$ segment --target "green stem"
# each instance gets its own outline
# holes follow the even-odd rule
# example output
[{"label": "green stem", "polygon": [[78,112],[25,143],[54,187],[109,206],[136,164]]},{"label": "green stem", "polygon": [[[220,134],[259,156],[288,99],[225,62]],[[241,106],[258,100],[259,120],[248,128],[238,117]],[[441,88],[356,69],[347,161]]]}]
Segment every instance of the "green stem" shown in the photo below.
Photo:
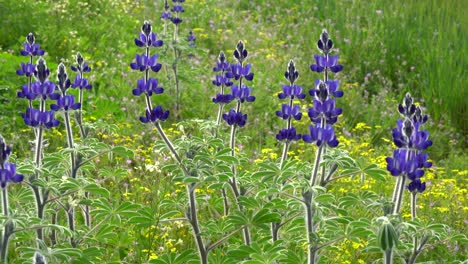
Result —
[{"label": "green stem", "polygon": [[393,264],[393,250],[391,249],[384,251],[384,264]]}]

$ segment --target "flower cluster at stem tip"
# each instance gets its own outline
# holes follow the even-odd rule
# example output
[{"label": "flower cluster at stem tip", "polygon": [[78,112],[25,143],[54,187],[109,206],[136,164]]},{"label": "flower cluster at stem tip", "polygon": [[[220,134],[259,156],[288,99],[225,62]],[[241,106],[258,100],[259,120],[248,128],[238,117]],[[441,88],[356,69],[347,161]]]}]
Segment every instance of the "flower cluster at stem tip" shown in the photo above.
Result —
[{"label": "flower cluster at stem tip", "polygon": [[0,136],[0,184],[1,188],[6,188],[7,184],[10,182],[17,183],[23,181],[24,176],[21,174],[17,174],[16,171],[16,165],[8,162],[7,161],[11,153],[11,146],[10,146],[4,141],[3,137]]},{"label": "flower cluster at stem tip", "polygon": [[146,49],[142,54],[136,54],[134,61],[130,65],[131,69],[146,73],[144,77],[138,80],[136,88],[131,92],[136,96],[144,95],[146,100],[146,107],[145,116],[140,116],[140,121],[144,123],[164,121],[169,117],[169,110],[164,111],[160,105],[153,108],[151,101],[151,97],[156,94],[161,94],[164,92],[164,88],[159,86],[159,82],[157,78],[150,78],[149,75],[150,71],[159,72],[163,64],[158,63],[158,54],[150,55],[150,48],[160,47],[164,44],[162,40],[157,39],[157,34],[153,32],[150,22],[145,21],[139,34],[139,37],[134,40],[136,46]]},{"label": "flower cluster at stem tip", "polygon": [[394,176],[406,177],[411,181],[407,187],[410,192],[423,192],[426,188],[426,183],[420,180],[424,175],[424,169],[432,167],[432,163],[428,161],[428,154],[423,151],[433,144],[429,138],[429,132],[421,129],[421,126],[428,121],[427,115],[424,115],[421,108],[413,103],[413,99],[409,93],[407,93],[402,104],[399,104],[398,109],[403,118],[397,121],[397,127],[392,130],[393,142],[399,148],[393,151],[393,156],[386,158],[387,164],[387,170]]},{"label": "flower cluster at stem tip", "polygon": [[294,99],[299,99],[301,100],[305,98],[305,94],[302,93],[302,87],[294,83],[300,75],[296,69],[295,63],[292,59],[288,64],[288,66],[284,76],[289,82],[289,85],[282,85],[282,93],[277,94],[279,99],[289,99],[287,104],[282,104],[280,111],[276,111],[276,115],[286,121],[286,128],[280,130],[276,136],[276,139],[280,141],[286,141],[284,142],[295,141],[301,139],[301,135],[296,133],[296,128],[292,124],[292,120],[300,120],[302,117],[302,113],[299,105],[293,105]]},{"label": "flower cluster at stem tip", "polygon": [[333,125],[338,121],[338,117],[342,112],[342,108],[335,108],[335,98],[343,97],[343,92],[338,89],[339,81],[335,80],[330,80],[328,75],[330,71],[334,73],[340,72],[344,67],[338,63],[339,55],[331,56],[330,54],[333,50],[333,42],[330,38],[326,30],[323,30],[317,44],[318,48],[323,55],[314,55],[316,64],[309,65],[311,70],[319,73],[324,72],[324,80],[315,80],[315,88],[309,90],[309,94],[314,97],[313,103],[313,107],[309,108],[308,115],[313,125],[309,127],[309,134],[303,135],[302,137],[304,141],[309,143],[314,142],[319,146],[325,143],[331,147],[336,147],[339,143],[335,135]]},{"label": "flower cluster at stem tip", "polygon": [[182,3],[186,1],[184,0],[172,0],[173,4],[174,3],[172,8],[170,8],[170,7],[167,0],[165,0],[164,9],[163,13],[162,13],[160,18],[163,20],[169,20],[175,25],[181,24],[183,20],[179,17],[179,14],[185,12],[184,7],[183,9]]},{"label": "flower cluster at stem tip", "polygon": [[[221,92],[217,94],[215,98],[212,99],[213,102],[219,104],[227,104],[236,99],[237,103],[236,108],[231,108],[228,112],[223,114],[222,117],[230,126],[235,125],[242,127],[246,124],[247,116],[241,112],[241,104],[245,102],[254,102],[256,98],[251,95],[251,88],[244,84],[242,80],[252,81],[255,74],[251,72],[251,64],[243,64],[249,54],[243,42],[239,41],[234,52],[235,63],[230,63],[226,61],[226,58],[223,52],[220,53],[217,64],[213,69],[213,71],[218,73],[213,81],[213,84],[221,87]],[[224,87],[228,87],[231,86],[231,94],[224,94]],[[239,83],[234,85],[232,80],[235,80]]]}]

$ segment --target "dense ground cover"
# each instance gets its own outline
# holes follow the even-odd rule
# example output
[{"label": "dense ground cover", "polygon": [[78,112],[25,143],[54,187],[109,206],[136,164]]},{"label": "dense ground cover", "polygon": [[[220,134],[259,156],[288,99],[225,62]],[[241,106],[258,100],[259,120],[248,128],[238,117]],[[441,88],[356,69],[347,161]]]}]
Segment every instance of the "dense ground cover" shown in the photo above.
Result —
[{"label": "dense ground cover", "polygon": [[[217,108],[210,100],[218,91],[212,83],[212,69],[221,50],[231,59],[237,41],[244,40],[256,76],[251,85],[257,101],[245,107],[250,119],[241,132],[238,147],[249,161],[244,166],[246,171],[257,171],[257,164],[279,160],[282,147],[274,137],[283,124],[274,114],[282,104],[277,97],[284,82],[284,71],[289,60],[293,58],[300,73],[298,83],[306,89],[312,88],[317,75],[310,72],[318,36],[325,27],[335,42],[344,70],[336,75],[345,96],[336,103],[344,110],[335,129],[342,149],[364,164],[376,163],[382,168],[386,167],[385,157],[392,154],[391,131],[398,116],[396,109],[406,92],[410,92],[431,117],[427,126],[434,144],[428,151],[434,165],[426,174],[427,190],[419,198],[419,217],[424,221],[447,224],[449,234],[421,255],[420,261],[440,260],[456,262],[466,260],[467,244],[458,244],[449,238],[466,232],[467,218],[466,185],[467,161],[464,149],[467,145],[466,110],[466,75],[467,21],[463,15],[464,1],[392,1],[371,1],[367,3],[360,1],[229,1],[200,0],[184,2],[183,22],[180,26],[180,39],[185,39],[191,29],[196,36],[196,46],[181,45],[182,55],[178,64],[181,94],[181,108],[177,110],[173,76],[170,67],[173,60],[172,50],[163,47],[158,52],[163,68],[157,76],[166,91],[157,101],[171,110],[171,116],[164,126],[171,139],[204,135],[199,131],[202,121],[175,124],[182,120],[215,120]],[[130,70],[129,64],[138,51],[133,42],[144,20],[151,21],[155,32],[162,36],[164,29],[160,16],[163,10],[163,1],[0,1],[1,18],[0,37],[0,130],[3,137],[13,144],[17,162],[32,157],[29,141],[35,134],[25,126],[20,114],[26,107],[25,102],[16,99],[16,93],[24,81],[14,73],[24,59],[18,54],[26,35],[32,31],[46,53],[47,64],[54,73],[58,63],[73,65],[76,52],[81,52],[92,68],[89,77],[94,89],[87,93],[84,108],[85,121],[91,126],[91,135],[110,146],[123,146],[134,152],[134,156],[102,157],[95,160],[95,167],[86,170],[108,190],[112,201],[131,202],[142,206],[155,220],[149,223],[135,219],[129,222],[130,228],[115,219],[112,230],[104,230],[91,239],[99,250],[101,262],[122,261],[137,263],[183,253],[196,248],[189,225],[183,221],[157,223],[159,217],[187,203],[183,184],[173,184],[170,171],[162,167],[171,163],[170,154],[162,148],[155,130],[141,124],[137,118],[143,114],[142,100],[131,95],[139,75]],[[356,177],[337,180],[329,189],[337,201],[346,201],[353,193],[363,200],[376,201],[378,196],[390,196],[395,179],[388,174],[383,182],[370,178]],[[363,251],[373,241],[344,239],[333,245],[325,256],[329,263],[368,263],[382,254]],[[207,221],[218,216],[223,207],[220,195],[207,185],[199,189],[201,222],[209,223],[205,227],[218,235],[223,228]],[[309,144],[299,143],[291,147],[289,157],[299,161],[313,161],[314,150]],[[296,238],[304,230],[292,224],[286,248],[300,257],[305,241]],[[57,127],[49,133],[49,151],[62,147],[65,137],[64,127]],[[357,219],[379,215],[362,203],[350,214]],[[212,263],[224,263],[224,254],[233,248],[226,246],[212,251]],[[21,200],[22,190],[16,186],[9,201]],[[19,250],[11,249],[10,256],[12,260],[25,258]],[[303,118],[297,125],[298,130],[305,131],[310,122]],[[408,203],[403,205],[403,219],[411,219]],[[14,242],[19,243],[32,234],[17,234]],[[220,138],[228,140],[228,127],[221,129]],[[271,255],[267,249],[261,247],[260,252]],[[172,216],[182,218],[180,211]],[[122,216],[131,217],[131,210]],[[95,220],[108,219],[98,215]]]}]

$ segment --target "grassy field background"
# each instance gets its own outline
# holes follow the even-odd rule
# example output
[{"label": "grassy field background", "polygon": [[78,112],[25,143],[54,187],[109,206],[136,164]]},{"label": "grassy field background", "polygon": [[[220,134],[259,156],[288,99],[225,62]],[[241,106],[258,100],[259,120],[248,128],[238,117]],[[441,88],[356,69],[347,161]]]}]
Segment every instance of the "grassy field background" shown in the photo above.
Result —
[{"label": "grassy field background", "polygon": [[[243,40],[249,52],[249,62],[255,75],[251,90],[258,100],[244,109],[249,115],[249,125],[243,129],[245,151],[255,160],[276,159],[281,150],[274,137],[282,123],[274,114],[280,104],[276,96],[285,82],[283,76],[288,60],[294,59],[300,73],[298,83],[306,89],[311,88],[317,75],[308,70],[313,62],[313,54],[317,54],[316,42],[322,30],[327,28],[345,69],[336,76],[345,95],[336,105],[343,108],[343,118],[337,123],[342,147],[352,154],[385,167],[384,157],[391,154],[391,131],[398,117],[397,105],[409,91],[431,117],[426,129],[430,131],[434,145],[428,152],[435,165],[428,175],[430,186],[421,199],[421,217],[450,225],[457,232],[466,233],[468,211],[466,181],[468,161],[465,150],[468,145],[467,83],[468,17],[468,2],[460,0],[331,1],[243,0],[237,1],[197,0],[185,2],[180,33],[184,38],[191,29],[197,37],[196,47],[185,50],[180,65],[182,97],[181,119],[215,119],[216,105],[211,103],[211,97],[218,92],[212,83],[212,68],[220,51],[224,51],[230,60],[237,41]],[[23,123],[20,116],[26,105],[14,97],[25,79],[16,76],[15,71],[24,57],[19,56],[21,45],[29,32],[36,34],[36,40],[47,53],[45,58],[53,72],[60,61],[70,65],[79,50],[90,63],[93,70],[90,77],[93,87],[85,106],[87,120],[94,121],[100,120],[117,125],[113,133],[97,135],[105,142],[127,145],[138,153],[138,158],[130,164],[120,161],[126,170],[154,162],[152,137],[145,133],[137,118],[143,114],[143,106],[137,104],[131,93],[138,76],[128,66],[138,51],[133,42],[144,20],[152,21],[155,31],[162,37],[163,25],[159,18],[163,8],[163,1],[48,1],[0,0],[0,133],[15,145],[16,154],[23,158],[31,156],[28,141],[33,134]],[[161,182],[167,193],[139,188],[153,183],[135,169],[133,174],[125,178],[112,178],[104,181],[119,199],[132,199],[142,203],[163,198],[173,191],[169,183]],[[394,179],[388,176],[388,184],[372,182],[363,185],[356,179],[337,183],[331,190],[336,193],[369,190],[391,194]],[[176,126],[175,99],[173,80],[169,72],[161,71],[158,77],[167,91],[159,103],[171,109],[170,136],[176,138],[179,133]],[[453,254],[453,260],[462,260],[468,248],[457,248],[442,242],[440,246],[424,254],[420,260],[430,260],[445,254]],[[337,247],[337,258],[351,261],[356,258],[368,259],[356,249],[363,246],[344,243]],[[291,151],[301,159],[313,159],[305,144],[296,144]],[[189,244],[165,240],[160,236],[158,241],[172,242],[168,250],[183,251]],[[168,65],[173,56],[162,47],[159,60]],[[187,228],[168,227],[168,234],[182,237]],[[60,129],[53,131],[51,143],[60,142]],[[122,187],[124,182],[132,182],[135,186],[131,193]],[[309,121],[303,120],[297,128],[306,130]],[[151,243],[146,245],[147,255],[154,251]]]}]

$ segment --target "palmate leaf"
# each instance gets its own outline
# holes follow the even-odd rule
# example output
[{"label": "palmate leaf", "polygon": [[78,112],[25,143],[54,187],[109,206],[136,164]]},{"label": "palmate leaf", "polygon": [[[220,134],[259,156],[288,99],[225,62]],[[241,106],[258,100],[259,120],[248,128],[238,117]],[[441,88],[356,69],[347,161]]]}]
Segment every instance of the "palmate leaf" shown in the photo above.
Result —
[{"label": "palmate leaf", "polygon": [[73,260],[72,264],[92,264],[96,263],[99,259],[101,257],[102,257],[105,252],[105,250],[101,248],[95,247],[89,247],[82,250],[81,257],[78,258]]},{"label": "palmate leaf", "polygon": [[91,202],[91,204],[94,208],[91,213],[94,214],[96,219],[100,220],[108,218],[111,224],[115,222],[116,223],[120,224],[122,217],[131,217],[137,215],[138,210],[140,210],[141,206],[127,201],[120,203],[117,200],[115,203],[111,203],[105,199],[101,198],[102,199],[96,199]]},{"label": "palmate leaf", "polygon": [[261,209],[260,211],[256,213],[252,219],[252,223],[255,225],[260,226],[263,224],[274,222],[280,222],[281,220],[281,216],[279,213],[273,212],[268,211],[270,210],[265,209]]},{"label": "palmate leaf", "polygon": [[388,174],[388,172],[387,171],[380,168],[375,164],[371,164],[369,165],[363,169],[363,173],[380,182],[386,182],[386,177]]},{"label": "palmate leaf", "polygon": [[233,250],[228,253],[228,257],[241,260],[242,259],[249,258],[251,259],[243,261],[239,263],[258,263],[267,264],[274,263],[278,260],[285,257],[286,250],[282,244],[282,241],[276,241],[273,243],[266,242],[261,244],[257,243],[252,243],[250,247],[242,245],[237,249]]},{"label": "palmate leaf", "polygon": [[134,153],[131,149],[121,146],[117,146],[112,148],[112,152],[124,158],[134,158]]},{"label": "palmate leaf", "polygon": [[149,261],[149,263],[154,264],[192,264],[199,263],[199,258],[197,254],[192,250],[186,250],[179,254],[175,253],[168,253],[161,255],[158,259]]},{"label": "palmate leaf", "polygon": [[106,189],[102,187],[95,183],[91,183],[91,184],[86,185],[83,189],[88,192],[94,195],[97,195],[105,197],[110,197],[110,192]]}]

